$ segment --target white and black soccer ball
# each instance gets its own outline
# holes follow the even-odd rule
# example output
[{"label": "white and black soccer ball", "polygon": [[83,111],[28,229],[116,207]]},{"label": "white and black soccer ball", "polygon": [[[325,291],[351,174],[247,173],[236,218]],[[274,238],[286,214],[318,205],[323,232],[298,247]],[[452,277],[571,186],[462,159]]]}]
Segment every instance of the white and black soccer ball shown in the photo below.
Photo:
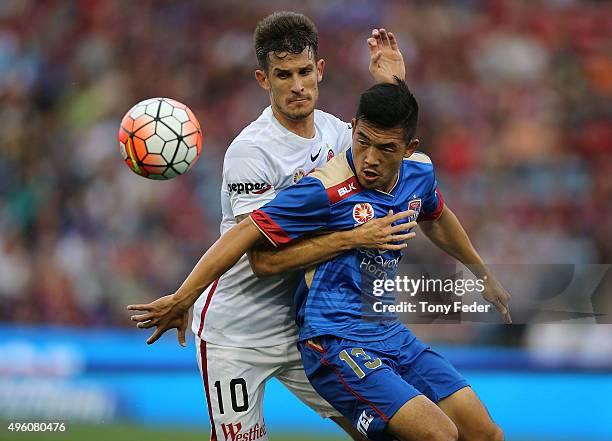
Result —
[{"label": "white and black soccer ball", "polygon": [[163,180],[171,179],[188,171],[197,160],[201,152],[202,144],[202,132],[200,124],[192,111],[185,105],[175,100],[167,98],[152,98],[140,102],[131,108],[122,119],[118,134],[120,153],[126,165],[137,174],[150,179]]}]

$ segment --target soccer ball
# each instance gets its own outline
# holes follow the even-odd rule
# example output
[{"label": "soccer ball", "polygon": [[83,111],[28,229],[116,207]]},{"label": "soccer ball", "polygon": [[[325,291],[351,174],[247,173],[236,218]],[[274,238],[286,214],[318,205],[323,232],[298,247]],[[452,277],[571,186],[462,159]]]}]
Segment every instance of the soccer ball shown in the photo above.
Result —
[{"label": "soccer ball", "polygon": [[202,134],[200,125],[192,111],[185,105],[177,101],[167,98],[152,98],[140,102],[130,109],[122,119],[118,134],[120,152],[124,162],[135,173],[146,178],[160,180],[168,180],[185,173],[197,160],[201,152],[202,140]]}]

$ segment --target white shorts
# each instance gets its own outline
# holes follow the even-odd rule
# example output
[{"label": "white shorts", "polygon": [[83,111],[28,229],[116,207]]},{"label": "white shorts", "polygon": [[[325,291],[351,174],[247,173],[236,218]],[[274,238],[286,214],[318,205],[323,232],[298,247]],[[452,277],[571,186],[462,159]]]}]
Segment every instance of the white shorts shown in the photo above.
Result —
[{"label": "white shorts", "polygon": [[274,376],[305,404],[325,418],[330,417],[341,416],[333,407],[320,397],[310,384],[304,372],[301,358],[295,343],[259,348],[241,348],[222,346],[203,341],[196,336],[197,359],[202,376],[211,423],[211,440],[233,440],[267,441],[268,437],[263,415],[263,398],[266,381]]}]

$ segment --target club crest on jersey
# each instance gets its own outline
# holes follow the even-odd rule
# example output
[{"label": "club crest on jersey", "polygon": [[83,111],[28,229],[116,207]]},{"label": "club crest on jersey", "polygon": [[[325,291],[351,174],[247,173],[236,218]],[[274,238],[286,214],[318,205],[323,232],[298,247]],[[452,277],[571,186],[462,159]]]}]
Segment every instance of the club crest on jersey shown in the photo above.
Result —
[{"label": "club crest on jersey", "polygon": [[416,198],[416,199],[411,200],[408,205],[408,210],[412,210],[416,212],[416,213],[409,218],[408,221],[411,222],[417,219],[418,215],[419,215],[422,203],[421,199],[420,198]]},{"label": "club crest on jersey", "polygon": [[333,151],[330,147],[327,154],[327,162],[328,162],[335,156]]},{"label": "club crest on jersey", "polygon": [[305,172],[303,169],[299,169],[294,173],[293,178],[293,183],[296,184],[304,177],[306,173]]},{"label": "club crest on jersey", "polygon": [[353,218],[358,224],[362,224],[374,218],[374,210],[370,203],[359,203],[354,206],[353,211]]}]

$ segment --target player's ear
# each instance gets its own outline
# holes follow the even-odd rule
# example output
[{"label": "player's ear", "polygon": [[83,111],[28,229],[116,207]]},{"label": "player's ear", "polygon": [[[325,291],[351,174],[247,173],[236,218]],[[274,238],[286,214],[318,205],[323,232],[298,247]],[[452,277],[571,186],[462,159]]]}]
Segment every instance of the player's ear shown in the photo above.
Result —
[{"label": "player's ear", "polygon": [[407,145],[404,157],[408,158],[412,155],[419,145],[420,141],[416,138],[414,138],[410,140],[410,141]]},{"label": "player's ear", "polygon": [[323,73],[325,65],[325,61],[324,59],[320,59],[317,63],[317,80],[318,82],[322,81],[323,77]]},{"label": "player's ear", "polygon": [[270,86],[267,75],[266,74],[264,70],[257,69],[256,71],[255,69],[255,77],[257,81],[260,86],[261,87],[266,90],[270,90]]},{"label": "player's ear", "polygon": [[352,137],[354,136],[356,128],[356,120],[354,117],[351,121],[351,127],[352,133]]}]

